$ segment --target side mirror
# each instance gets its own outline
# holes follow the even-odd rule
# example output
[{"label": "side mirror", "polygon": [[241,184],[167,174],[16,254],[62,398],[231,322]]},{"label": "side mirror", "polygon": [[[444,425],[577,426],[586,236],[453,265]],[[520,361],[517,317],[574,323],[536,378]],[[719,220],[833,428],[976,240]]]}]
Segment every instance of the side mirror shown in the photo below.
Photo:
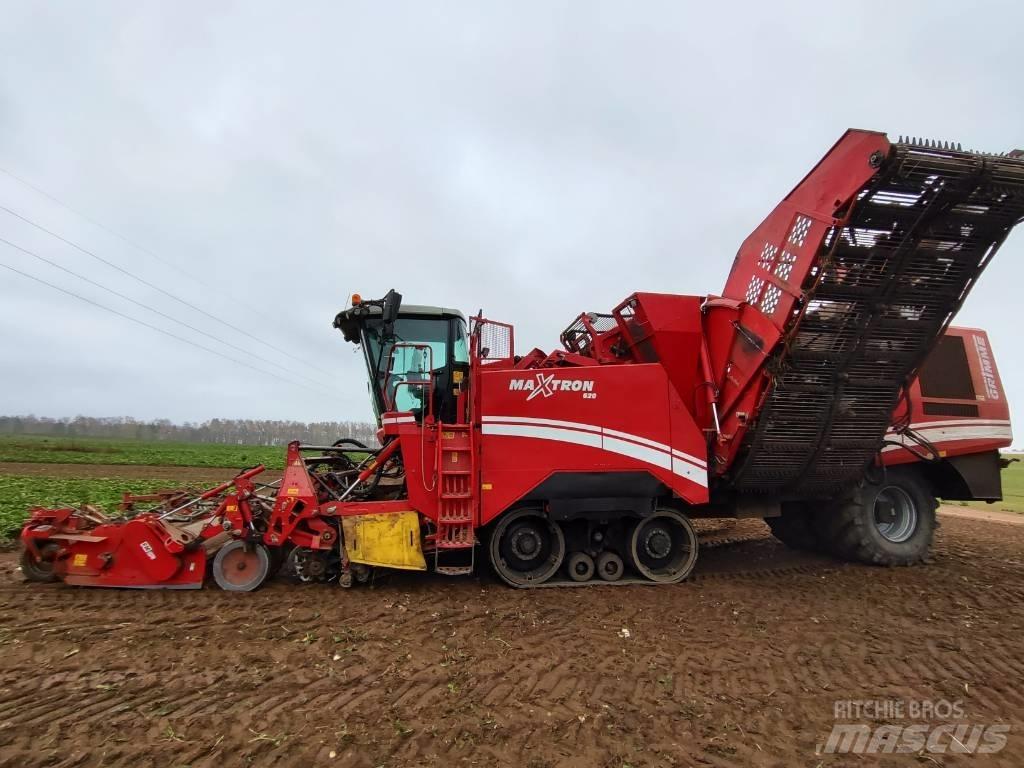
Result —
[{"label": "side mirror", "polygon": [[402,296],[393,289],[392,289],[385,295],[382,312],[382,319],[385,325],[389,327],[394,323],[398,316],[402,300]]}]

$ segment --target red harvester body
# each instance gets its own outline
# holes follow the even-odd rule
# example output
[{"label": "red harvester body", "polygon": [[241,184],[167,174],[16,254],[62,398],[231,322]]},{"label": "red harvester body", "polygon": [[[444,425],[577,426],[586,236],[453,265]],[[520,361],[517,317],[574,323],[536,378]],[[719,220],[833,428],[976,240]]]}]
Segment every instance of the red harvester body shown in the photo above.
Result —
[{"label": "red harvester body", "polygon": [[[721,296],[634,293],[608,313],[581,313],[561,335],[563,350],[515,355],[513,326],[477,316],[467,323],[455,309],[403,305],[394,290],[380,301],[354,300],[334,324],[364,352],[382,448],[343,441],[331,446],[290,445],[281,487],[248,528],[233,527],[226,536],[252,559],[279,551],[300,581],[367,579],[373,567],[426,569],[428,553],[438,573],[471,573],[481,552],[502,579],[517,587],[588,580],[678,582],[692,572],[698,549],[693,517],[758,516],[786,543],[871,563],[905,566],[926,557],[935,523],[935,498],[996,500],[1001,496],[999,449],[1011,444],[1009,412],[986,333],[949,325],[988,261],[1024,215],[1024,158],[971,153],[945,143],[888,140],[881,132],[849,131],[740,246]],[[103,570],[117,570],[121,551],[112,545],[66,538],[58,561],[95,551],[93,583],[104,583]],[[121,525],[122,548],[178,544],[151,521],[143,532]],[[179,570],[159,582],[172,585],[191,561],[177,553]],[[123,562],[155,569],[132,552]],[[227,565],[213,566],[220,583]]]}]

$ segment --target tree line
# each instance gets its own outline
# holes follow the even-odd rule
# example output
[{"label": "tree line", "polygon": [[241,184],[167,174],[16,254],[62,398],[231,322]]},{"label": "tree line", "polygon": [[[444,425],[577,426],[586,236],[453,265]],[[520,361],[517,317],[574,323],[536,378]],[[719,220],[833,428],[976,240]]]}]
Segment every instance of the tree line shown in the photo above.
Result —
[{"label": "tree line", "polygon": [[33,435],[59,437],[95,437],[157,441],[278,446],[297,439],[308,444],[330,444],[341,438],[353,438],[369,445],[376,444],[376,426],[370,423],[349,421],[308,423],[282,420],[231,419],[214,419],[198,423],[175,424],[168,420],[143,421],[128,417],[90,417],[82,416],[57,418],[29,416],[0,416],[0,435]]}]

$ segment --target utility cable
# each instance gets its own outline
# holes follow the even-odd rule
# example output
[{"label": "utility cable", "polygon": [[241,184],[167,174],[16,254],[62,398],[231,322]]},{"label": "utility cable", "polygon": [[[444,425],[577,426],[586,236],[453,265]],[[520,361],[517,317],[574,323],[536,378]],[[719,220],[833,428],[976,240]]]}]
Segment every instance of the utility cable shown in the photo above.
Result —
[{"label": "utility cable", "polygon": [[[0,242],[23,253],[124,300],[171,321],[232,349],[235,345],[217,336],[211,334],[111,288],[76,272],[58,263],[14,243],[0,236]],[[292,370],[293,375],[322,387],[329,388],[329,384]],[[278,362],[246,350],[239,350],[244,351],[246,355],[273,366],[277,366]]]},{"label": "utility cable", "polygon": [[[65,202],[33,183],[7,169],[0,167],[0,172],[33,191],[105,232],[191,280],[200,286],[211,290],[215,288],[207,284],[203,279],[162,257],[151,249],[141,244]],[[257,306],[233,297],[235,301],[244,306],[250,311],[268,320],[274,320],[271,316]]]},{"label": "utility cable", "polygon": [[183,305],[281,354],[303,364],[316,369],[325,374],[332,375],[329,371],[294,355],[260,338],[245,330],[206,311],[184,299],[114,263],[13,210],[0,204],[0,209],[12,216],[49,235],[121,273]]},{"label": "utility cable", "polygon": [[239,360],[214,349],[207,347],[196,342],[168,331],[73,292],[4,263],[0,261],[0,267],[29,279],[120,317],[179,341],[190,345],[234,363],[275,378],[280,381],[305,388],[318,394],[333,396],[332,394],[255,366],[243,360]]}]

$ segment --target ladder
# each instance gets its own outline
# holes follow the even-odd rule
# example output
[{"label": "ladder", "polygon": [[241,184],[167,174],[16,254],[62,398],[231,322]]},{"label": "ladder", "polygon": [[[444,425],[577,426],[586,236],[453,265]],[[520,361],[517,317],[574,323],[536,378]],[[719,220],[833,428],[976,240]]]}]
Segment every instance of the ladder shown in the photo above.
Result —
[{"label": "ladder", "polygon": [[[474,460],[471,427],[467,424],[455,425],[441,424],[438,445],[438,515],[434,554],[434,567],[436,572],[445,575],[462,575],[472,573],[475,555],[474,514]],[[462,557],[459,564],[441,563],[442,553],[467,552],[469,558]]]}]

